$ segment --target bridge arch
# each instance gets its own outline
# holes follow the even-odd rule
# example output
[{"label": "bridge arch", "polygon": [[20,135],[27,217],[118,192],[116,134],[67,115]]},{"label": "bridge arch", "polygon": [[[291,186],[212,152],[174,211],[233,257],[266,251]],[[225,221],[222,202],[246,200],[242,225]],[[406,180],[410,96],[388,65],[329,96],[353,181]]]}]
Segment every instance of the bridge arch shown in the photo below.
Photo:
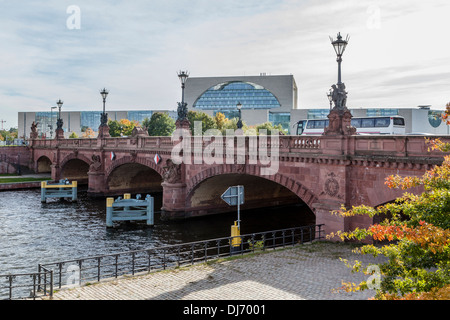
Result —
[{"label": "bridge arch", "polygon": [[[319,200],[312,191],[305,187],[300,183],[282,174],[277,174],[270,176],[261,175],[260,171],[260,167],[249,165],[244,166],[226,165],[221,165],[206,169],[198,173],[186,182],[186,207],[194,207],[202,205],[201,197],[206,195],[205,193],[215,197],[215,204],[223,204],[219,192],[224,192],[228,186],[235,182],[250,185],[254,188],[247,188],[249,190],[254,189],[253,194],[245,193],[255,199],[258,192],[264,192],[265,188],[272,194],[267,197],[273,196],[281,201],[273,201],[274,205],[283,204],[283,201],[291,202],[300,200],[306,204],[313,214],[314,212],[313,204]],[[222,191],[208,187],[200,187],[208,180],[214,183],[209,185],[217,185]],[[203,205],[205,204],[203,199]]]},{"label": "bridge arch", "polygon": [[157,167],[154,162],[145,158],[126,156],[114,161],[105,171],[105,180],[109,193],[115,193],[120,194],[125,192],[132,193],[157,192],[162,192],[162,177],[163,173],[161,168]]},{"label": "bridge arch", "polygon": [[41,155],[37,160],[35,166],[35,171],[38,173],[51,173],[51,168],[52,162],[49,157],[45,156],[47,155]]},{"label": "bridge arch", "polygon": [[60,163],[60,178],[66,178],[70,180],[77,180],[79,184],[88,184],[88,177],[89,167],[91,162],[86,156],[78,154],[72,153],[65,157]]}]

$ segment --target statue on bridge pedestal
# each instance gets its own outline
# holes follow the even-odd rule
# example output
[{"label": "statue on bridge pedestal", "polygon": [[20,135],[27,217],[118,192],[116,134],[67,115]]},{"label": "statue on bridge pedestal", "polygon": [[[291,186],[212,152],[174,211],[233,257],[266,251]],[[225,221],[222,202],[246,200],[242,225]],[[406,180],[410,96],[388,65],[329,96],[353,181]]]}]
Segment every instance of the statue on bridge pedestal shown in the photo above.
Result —
[{"label": "statue on bridge pedestal", "polygon": [[166,164],[167,165],[162,168],[165,170],[163,177],[164,182],[170,183],[174,183],[181,182],[181,165],[179,164],[175,164],[171,159],[167,159]]},{"label": "statue on bridge pedestal", "polygon": [[32,139],[36,139],[38,138],[38,134],[37,127],[38,123],[34,123],[36,122],[34,120],[31,125],[31,129],[30,138]]},{"label": "statue on bridge pedestal", "polygon": [[351,120],[352,116],[350,112],[346,106],[347,96],[348,92],[345,91],[345,83],[339,83],[336,85],[332,84],[332,100],[334,103],[334,107],[330,112],[328,116],[329,122],[329,126],[324,129],[324,135],[352,135],[356,133],[356,128],[351,125]]}]

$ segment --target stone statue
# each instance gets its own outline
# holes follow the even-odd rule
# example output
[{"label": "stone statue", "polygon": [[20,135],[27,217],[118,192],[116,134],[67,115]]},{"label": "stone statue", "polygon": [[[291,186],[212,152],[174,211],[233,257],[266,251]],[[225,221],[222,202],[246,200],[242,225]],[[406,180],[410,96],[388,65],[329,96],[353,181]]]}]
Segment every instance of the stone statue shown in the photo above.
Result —
[{"label": "stone statue", "polygon": [[141,126],[135,126],[132,131],[131,135],[132,137],[143,136],[148,136],[148,132],[146,128],[142,128]]},{"label": "stone statue", "polygon": [[178,106],[177,110],[178,118],[177,120],[183,121],[183,120],[187,119],[187,115],[188,111],[187,109],[187,105],[186,103],[182,103],[178,102]]},{"label": "stone statue", "polygon": [[166,164],[166,166],[162,168],[165,170],[165,171],[163,175],[163,180],[166,182],[170,183],[174,183],[181,182],[181,165],[179,164],[175,164],[171,159],[167,159]]},{"label": "stone statue", "polygon": [[38,137],[37,127],[38,123],[36,123],[33,121],[31,125],[31,129],[30,138],[33,139],[37,139]]},{"label": "stone statue", "polygon": [[100,170],[102,165],[101,161],[101,157],[98,155],[92,155],[91,160],[92,158],[92,163],[90,165],[90,171],[98,171]]}]

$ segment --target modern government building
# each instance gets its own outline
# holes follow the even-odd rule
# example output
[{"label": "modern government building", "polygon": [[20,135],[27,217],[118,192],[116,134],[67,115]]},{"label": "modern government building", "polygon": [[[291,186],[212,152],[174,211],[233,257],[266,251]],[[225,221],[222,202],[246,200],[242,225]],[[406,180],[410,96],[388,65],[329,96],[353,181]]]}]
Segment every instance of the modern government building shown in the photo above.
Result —
[{"label": "modern government building", "polygon": [[[283,128],[291,134],[295,134],[295,124],[301,119],[311,119],[326,118],[329,112],[329,108],[320,109],[316,108],[304,109],[298,109],[298,89],[293,75],[271,75],[261,74],[257,76],[213,77],[189,77],[186,83],[184,95],[189,110],[200,111],[213,116],[220,112],[230,119],[239,116],[238,103],[241,107],[242,120],[248,125],[253,125],[270,122],[276,125],[281,124]],[[354,117],[399,115],[405,117],[406,133],[417,133],[448,134],[448,127],[440,119],[436,120],[443,110],[432,110],[427,106],[416,108],[349,108]],[[53,111],[44,111],[40,112],[18,112],[18,129],[19,137],[29,137],[33,120],[37,125],[38,133],[48,138],[54,137],[58,112]],[[91,128],[96,133],[100,124],[101,111],[62,111],[63,127],[66,139],[73,131],[80,137],[86,128]],[[175,120],[177,116],[176,107],[172,110],[127,110],[115,111],[107,110],[108,117],[113,120],[127,119],[141,122],[146,118],[150,118],[154,112],[167,112]]]}]

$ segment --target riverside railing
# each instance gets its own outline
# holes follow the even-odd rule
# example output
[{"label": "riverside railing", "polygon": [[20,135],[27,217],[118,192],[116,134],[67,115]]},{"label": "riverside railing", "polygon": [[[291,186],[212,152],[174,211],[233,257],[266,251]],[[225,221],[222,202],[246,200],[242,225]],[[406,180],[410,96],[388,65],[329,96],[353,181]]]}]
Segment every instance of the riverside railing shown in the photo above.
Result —
[{"label": "riverside railing", "polygon": [[169,268],[179,267],[185,265],[191,265],[196,263],[233,255],[297,245],[324,238],[322,224],[284,229],[241,235],[240,249],[232,248],[232,237],[226,237],[146,249],[123,252],[44,264],[39,267],[54,270],[54,287],[59,288],[66,286],[76,286],[91,282],[97,282],[107,278],[117,278],[124,275],[133,275],[144,272],[148,273]]},{"label": "riverside railing", "polygon": [[290,228],[240,235],[241,240],[238,247],[233,246],[233,237],[225,237],[200,241],[116,253],[42,264],[38,264],[38,273],[0,275],[0,299],[18,299],[35,298],[43,295],[51,297],[54,289],[65,287],[77,286],[91,282],[99,282],[104,279],[136,274],[146,272],[151,272],[193,264],[215,259],[252,252],[263,251],[283,247],[293,246],[324,238],[323,224]]},{"label": "riverside railing", "polygon": [[53,271],[41,266],[37,273],[30,273],[10,274],[0,275],[0,299],[8,300],[19,299],[31,299],[35,300],[37,297],[44,296],[48,296],[52,297],[53,293]]}]

